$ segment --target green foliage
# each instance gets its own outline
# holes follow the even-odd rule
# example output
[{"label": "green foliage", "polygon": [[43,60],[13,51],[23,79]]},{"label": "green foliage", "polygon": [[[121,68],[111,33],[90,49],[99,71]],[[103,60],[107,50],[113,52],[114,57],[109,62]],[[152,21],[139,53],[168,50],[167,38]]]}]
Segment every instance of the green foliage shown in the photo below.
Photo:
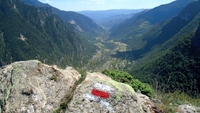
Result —
[{"label": "green foliage", "polygon": [[[74,28],[76,28],[77,33],[81,34],[81,36],[85,37],[83,38],[94,40],[98,35],[100,33],[104,32],[104,29],[103,29],[99,26],[91,19],[86,16],[83,15],[76,12],[68,11],[63,11],[53,7],[47,4],[42,3],[39,1],[25,0],[21,0],[24,2],[27,4],[28,4],[32,6],[42,7],[41,9],[43,10],[45,9],[44,7],[49,7],[51,8],[45,8],[47,9],[49,10],[45,12],[47,12],[48,13],[53,11],[61,18],[66,22],[76,22],[73,24]],[[76,27],[78,26],[79,28]]]},{"label": "green foliage", "polygon": [[66,67],[66,65],[70,65],[74,67],[80,67],[86,64],[86,63],[92,56],[96,51],[96,46],[90,43],[79,35],[76,32],[73,26],[55,15],[51,8],[43,8],[39,9],[25,4],[19,0],[5,0],[0,3],[1,8],[0,9],[0,66],[8,64],[17,61],[24,60],[37,59],[45,63],[50,64],[54,64],[58,65],[62,67]]},{"label": "green foliage", "polygon": [[[153,9],[148,11],[144,11],[134,16],[130,19],[111,29],[111,32],[110,37],[117,39],[127,39],[130,37],[134,38],[131,41],[133,44],[135,40],[136,37],[136,40],[138,36],[145,33],[147,30],[151,29],[152,25],[154,25],[159,22],[170,19],[171,18],[177,15],[186,5],[195,0],[188,1],[178,1],[178,0],[169,4],[163,5],[162,5]],[[131,43],[130,42],[130,47],[131,45]],[[125,41],[128,42],[128,41],[129,40]]]},{"label": "green foliage", "polygon": [[[143,48],[143,49],[136,51],[140,52],[141,60],[140,58],[135,66],[127,66],[127,71],[132,74],[136,78],[144,82],[151,84],[153,87],[162,91],[170,92],[174,92],[175,90],[179,90],[188,94],[192,96],[198,96],[200,89],[200,74],[199,67],[200,63],[199,34],[200,30],[198,26],[200,18],[200,7],[199,9],[200,1],[195,2],[190,4],[177,16],[162,25],[160,22],[159,30],[157,29],[151,31],[146,34],[147,42],[146,47],[147,49]],[[186,10],[191,12],[191,18],[186,21],[180,17],[185,14]],[[137,53],[132,55],[137,55]]]},{"label": "green foliage", "polygon": [[[163,16],[158,16],[161,17],[161,18],[165,16],[162,11],[163,10],[162,6],[153,10],[151,10],[145,13],[140,15],[138,18],[136,17],[124,23],[120,26],[119,27],[120,31],[116,32],[117,35],[116,34],[115,40],[117,36],[120,36],[119,38],[123,38],[121,41],[125,43],[131,48],[130,51],[122,52],[118,52],[115,56],[115,57],[123,59],[136,60],[144,59],[144,57],[148,60],[151,58],[153,58],[165,50],[172,46],[176,41],[195,28],[199,21],[198,16],[197,16],[200,11],[199,4],[200,6],[200,2],[198,1],[195,2],[190,4],[186,7],[184,6],[189,3],[180,3],[183,5],[180,5],[179,1],[174,2],[174,3],[166,5],[165,7],[169,7],[171,5],[174,9],[179,9],[171,4],[178,4],[178,5],[180,9],[185,8],[176,16],[172,18],[168,18],[168,20],[162,21],[155,24],[150,24],[151,22],[149,21],[153,20],[153,21],[157,20],[156,16],[161,15],[154,12],[158,12],[162,14]],[[190,18],[187,18],[183,15],[185,15],[187,11],[191,13]],[[164,12],[167,11],[171,15],[173,11],[168,11],[173,9],[166,9]],[[142,20],[141,17],[147,18]],[[126,28],[122,28],[126,25]],[[111,32],[114,34],[115,36],[115,32]],[[133,28],[129,29],[128,28],[132,27]],[[186,2],[190,2],[192,1],[188,1]],[[126,33],[128,34],[130,35],[126,35]],[[120,35],[124,34],[123,36]],[[153,14],[151,15],[148,14]]]},{"label": "green foliage", "polygon": [[[199,36],[194,35],[194,33],[192,32],[186,35],[177,41],[177,42],[172,48],[167,51],[162,55],[161,55],[155,59],[148,62],[144,65],[140,67],[133,71],[132,71],[136,76],[138,78],[144,82],[150,83],[153,87],[163,91],[172,92],[176,90],[179,90],[193,96],[197,96],[199,95],[200,87],[199,81],[200,75],[199,67],[200,63],[200,51],[194,44],[194,42],[197,42]],[[197,30],[196,33],[200,31],[200,30]]]},{"label": "green foliage", "polygon": [[104,70],[102,73],[112,78],[112,79],[117,81],[120,82],[130,85],[134,90],[137,90],[142,91],[140,92],[151,97],[152,96],[154,92],[150,85],[145,83],[140,82],[138,79],[134,79],[134,77],[129,74],[129,73],[117,70],[113,71]]}]

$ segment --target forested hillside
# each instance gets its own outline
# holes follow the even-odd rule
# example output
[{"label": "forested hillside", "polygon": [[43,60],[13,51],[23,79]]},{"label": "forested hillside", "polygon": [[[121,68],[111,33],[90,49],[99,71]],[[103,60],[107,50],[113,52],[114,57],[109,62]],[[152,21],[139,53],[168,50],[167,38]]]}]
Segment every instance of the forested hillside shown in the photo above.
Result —
[{"label": "forested hillside", "polygon": [[42,3],[37,0],[21,0],[23,1],[27,4],[41,8],[41,7],[43,8],[45,7],[52,8],[52,9],[55,13],[56,14],[67,22],[69,22],[73,25],[77,32],[83,36],[88,39],[92,39],[96,38],[97,35],[101,33],[105,30],[98,25],[92,20],[88,17],[78,13],[71,11],[63,11],[47,4]]},{"label": "forested hillside", "polygon": [[191,32],[186,35],[181,39],[169,50],[163,55],[147,63],[139,68],[135,69],[132,73],[133,74],[139,78],[144,82],[148,82],[156,87],[161,90],[170,91],[180,90],[185,92],[194,96],[198,95],[200,88],[200,70],[199,72],[200,66],[200,55],[199,40],[200,26],[199,26],[195,33]]},{"label": "forested hillside", "polygon": [[33,59],[37,59],[46,63],[52,64],[56,64],[60,66],[64,66],[68,65],[79,66],[83,65],[96,51],[96,46],[92,45],[87,41],[75,32],[74,28],[71,24],[64,21],[56,15],[55,15],[53,10],[51,8],[47,8],[39,9],[35,7],[29,6],[25,4],[20,0],[0,0],[0,40],[0,60],[1,58],[0,64],[1,66],[15,61]]},{"label": "forested hillside", "polygon": [[[197,16],[200,11],[199,2],[195,2],[186,6],[178,15],[171,19],[164,21],[158,23],[151,28],[147,31],[142,34],[137,38],[131,38],[126,39],[127,43],[131,49],[131,51],[121,52],[120,51],[117,55],[118,57],[122,57],[126,55],[123,54],[128,54],[130,59],[132,59],[136,60],[144,57],[146,54],[158,49],[158,48],[164,44],[168,46],[166,47],[162,47],[163,49],[166,48],[165,49],[173,45],[178,39],[192,30],[197,26],[194,25],[198,23],[198,16]],[[166,44],[164,43],[170,40],[174,40],[170,43]],[[153,53],[156,54],[156,52]]]},{"label": "forested hillside", "polygon": [[125,39],[130,39],[137,40],[141,34],[145,33],[147,31],[154,25],[159,22],[172,18],[178,14],[185,6],[191,2],[196,1],[194,0],[178,0],[171,3],[159,6],[154,8],[150,10],[146,10],[134,16],[130,19],[111,29],[110,39],[111,38],[117,40],[123,39],[122,40],[122,41],[128,43],[129,41]]},{"label": "forested hillside", "polygon": [[[137,68],[131,68],[128,66],[130,73],[144,82],[148,82],[156,87],[161,90],[170,91],[180,90],[196,97],[199,93],[200,87],[200,74],[199,69],[200,61],[199,63],[200,57],[200,51],[199,47],[200,43],[199,39],[200,37],[199,32],[200,34],[200,23],[199,25],[200,17],[200,0],[192,3],[185,7],[181,13],[172,19],[166,22],[165,26],[160,27],[160,30],[154,30],[153,35],[147,35],[149,36],[146,40],[147,43],[144,49],[137,51],[142,53],[144,56],[140,56],[141,59],[137,61],[140,63]],[[150,40],[152,41],[147,41],[150,36]],[[153,31],[153,29],[149,32],[149,33]]]}]

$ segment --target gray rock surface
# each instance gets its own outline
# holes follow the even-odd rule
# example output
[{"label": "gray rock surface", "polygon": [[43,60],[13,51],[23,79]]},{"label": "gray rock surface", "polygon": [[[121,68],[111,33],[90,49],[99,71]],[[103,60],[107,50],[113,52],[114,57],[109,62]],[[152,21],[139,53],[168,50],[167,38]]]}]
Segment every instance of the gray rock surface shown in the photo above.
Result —
[{"label": "gray rock surface", "polygon": [[[128,85],[117,82],[106,76],[100,73],[88,73],[85,80],[79,85],[77,87],[74,93],[74,95],[72,101],[68,104],[68,108],[66,109],[66,113],[154,113],[153,107],[155,106],[153,104],[148,97],[140,93],[137,93]],[[108,92],[109,96],[109,98],[103,98],[97,95],[93,94],[93,89],[100,90],[106,92]]]},{"label": "gray rock surface", "polygon": [[199,110],[200,112],[200,108],[198,107],[197,107],[190,105],[180,105],[178,108],[178,112],[176,113],[200,113]]},{"label": "gray rock surface", "polygon": [[56,110],[59,106],[62,100],[67,94],[71,93],[71,90],[74,85],[76,81],[78,81],[81,76],[78,72],[70,67],[68,67],[64,70],[59,69],[55,66],[49,66],[41,63],[41,62],[34,60],[30,60],[32,61],[26,61],[16,62],[9,65],[5,66],[0,69],[0,113],[4,112],[7,113],[51,113]]},{"label": "gray rock surface", "polygon": [[[26,61],[16,62],[9,65],[5,66],[0,69],[0,113],[52,113],[57,110],[62,102],[67,102],[64,104],[67,104],[65,113],[108,113],[106,112],[114,113],[155,113],[155,109],[154,105],[148,97],[140,93],[135,92],[130,86],[122,83],[117,82],[106,76],[100,73],[87,73],[85,80],[76,87],[76,86],[80,79],[81,75],[77,71],[70,67],[67,67],[65,70],[59,69],[55,66],[51,66],[43,64],[41,62],[34,60]],[[73,98],[65,98],[69,96]],[[62,109],[66,107],[63,105]],[[61,110],[62,113],[64,112]]]}]

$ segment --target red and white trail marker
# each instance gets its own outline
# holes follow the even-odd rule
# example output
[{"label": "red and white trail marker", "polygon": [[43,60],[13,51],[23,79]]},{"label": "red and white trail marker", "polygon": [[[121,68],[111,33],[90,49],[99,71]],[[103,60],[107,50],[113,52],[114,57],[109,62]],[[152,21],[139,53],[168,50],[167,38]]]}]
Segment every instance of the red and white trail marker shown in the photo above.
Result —
[{"label": "red and white trail marker", "polygon": [[106,103],[106,99],[109,99],[110,95],[114,90],[114,89],[107,85],[102,84],[98,83],[96,83],[95,85],[94,83],[94,88],[92,89],[90,93],[84,94],[83,96],[85,99],[94,101],[99,103],[100,105],[101,103],[101,106],[106,108],[107,109],[111,112],[112,112],[114,111],[111,105],[107,102]]}]

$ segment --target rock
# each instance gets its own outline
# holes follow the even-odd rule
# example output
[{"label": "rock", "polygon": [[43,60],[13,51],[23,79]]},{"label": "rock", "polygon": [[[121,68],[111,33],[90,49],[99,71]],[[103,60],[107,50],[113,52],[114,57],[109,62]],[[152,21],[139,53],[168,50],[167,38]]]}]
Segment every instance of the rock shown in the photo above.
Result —
[{"label": "rock", "polygon": [[176,113],[200,113],[199,110],[200,112],[200,108],[198,107],[197,107],[190,105],[180,105],[178,108],[178,112]]},{"label": "rock", "polygon": [[100,73],[87,73],[86,79],[79,85],[77,87],[74,93],[73,99],[71,101],[68,105],[67,110],[66,108],[66,113],[154,113],[154,105],[148,97],[140,93],[136,93],[130,86],[122,83],[117,82],[108,77],[107,76]]},{"label": "rock", "polygon": [[85,80],[77,86],[79,82],[81,75],[77,71],[70,67],[67,67],[65,70],[59,69],[55,66],[51,66],[43,64],[41,62],[34,60],[26,61],[16,62],[9,65],[5,66],[0,69],[0,113],[52,113],[57,110],[57,112],[61,104],[63,110],[66,106],[66,111],[60,111],[67,113],[131,113],[157,113],[154,105],[150,99],[146,96],[140,93],[136,93],[130,86],[122,83],[117,82],[106,76],[100,73],[87,73]]},{"label": "rock", "polygon": [[9,65],[5,66],[0,69],[0,113],[12,113],[51,113],[56,110],[59,106],[62,100],[67,94],[72,93],[70,89],[74,86],[75,82],[79,80],[81,76],[78,72],[70,67],[68,67],[64,70],[59,69],[55,66],[49,66],[41,63],[41,62],[34,60],[30,60],[32,61],[26,61],[16,62]]}]

